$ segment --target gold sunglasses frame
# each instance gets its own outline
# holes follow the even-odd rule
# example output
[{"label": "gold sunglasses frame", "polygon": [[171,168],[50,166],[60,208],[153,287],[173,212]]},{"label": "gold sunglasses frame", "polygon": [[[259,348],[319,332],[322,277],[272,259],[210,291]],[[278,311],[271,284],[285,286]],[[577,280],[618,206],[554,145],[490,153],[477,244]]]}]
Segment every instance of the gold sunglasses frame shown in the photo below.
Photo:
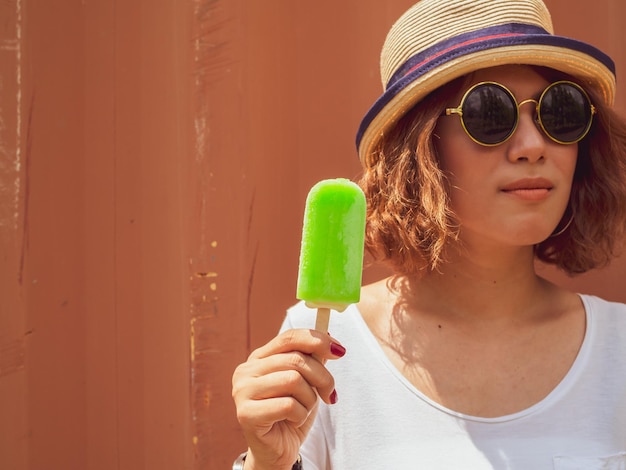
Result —
[{"label": "gold sunglasses frame", "polygon": [[[445,115],[448,116],[455,114],[459,115],[462,127],[471,140],[480,145],[490,147],[501,145],[510,139],[515,132],[519,123],[520,107],[525,104],[531,102],[535,103],[535,110],[536,120],[544,134],[554,142],[564,145],[569,145],[577,143],[585,137],[590,131],[593,121],[593,117],[596,113],[596,109],[591,100],[588,94],[581,86],[574,82],[566,80],[561,80],[549,84],[542,92],[538,100],[532,99],[526,99],[519,103],[517,101],[514,94],[505,86],[497,82],[489,81],[485,81],[474,84],[465,92],[457,108],[445,108]],[[515,124],[504,140],[494,143],[488,143],[482,142],[472,136],[465,125],[462,108],[469,94],[479,87],[485,85],[494,85],[503,90],[511,97],[513,102],[516,106],[516,115]],[[542,121],[539,111],[541,103],[545,95],[550,89],[559,84],[567,84],[572,86],[581,92],[586,99],[590,107],[590,117],[586,127],[581,136],[572,142],[561,141],[552,136],[546,129]]]}]

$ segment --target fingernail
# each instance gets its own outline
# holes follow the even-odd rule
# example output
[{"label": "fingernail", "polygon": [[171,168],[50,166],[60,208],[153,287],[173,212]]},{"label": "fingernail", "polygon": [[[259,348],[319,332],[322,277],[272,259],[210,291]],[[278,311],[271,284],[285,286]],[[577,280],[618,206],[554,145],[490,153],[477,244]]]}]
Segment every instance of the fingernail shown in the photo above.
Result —
[{"label": "fingernail", "polygon": [[329,398],[331,404],[336,404],[338,400],[338,398],[336,390],[335,391],[334,389]]},{"label": "fingernail", "polygon": [[346,354],[346,349],[342,346],[336,343],[332,342],[330,344],[330,350],[333,355],[338,357],[342,357]]}]

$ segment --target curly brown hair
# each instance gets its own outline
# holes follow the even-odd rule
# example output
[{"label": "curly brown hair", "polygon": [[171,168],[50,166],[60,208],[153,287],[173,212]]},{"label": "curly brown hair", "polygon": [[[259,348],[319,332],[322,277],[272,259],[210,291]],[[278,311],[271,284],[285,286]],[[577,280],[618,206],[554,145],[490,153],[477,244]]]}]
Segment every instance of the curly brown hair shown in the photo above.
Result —
[{"label": "curly brown hair", "polygon": [[[459,92],[468,77],[462,77],[445,85],[429,95],[400,119],[397,125],[381,139],[372,158],[373,164],[365,168],[359,183],[365,193],[368,203],[368,213],[365,243],[372,260],[386,264],[397,274],[416,274],[422,271],[436,269],[445,259],[445,247],[458,239],[458,226],[449,204],[445,175],[440,167],[433,140],[435,127],[449,100]],[[539,260],[556,266],[572,276],[608,264],[623,242],[626,220],[626,121],[596,95],[589,92],[597,112],[590,132],[579,144],[579,153],[569,205],[558,227],[563,227],[572,219],[566,230],[556,229],[554,235],[535,246],[535,255]]]}]

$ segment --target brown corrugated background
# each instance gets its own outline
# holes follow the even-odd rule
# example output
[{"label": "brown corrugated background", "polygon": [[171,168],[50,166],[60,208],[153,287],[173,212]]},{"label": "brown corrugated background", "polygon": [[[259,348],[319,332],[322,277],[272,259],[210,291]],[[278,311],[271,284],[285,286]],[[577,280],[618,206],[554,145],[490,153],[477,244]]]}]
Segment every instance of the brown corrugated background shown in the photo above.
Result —
[{"label": "brown corrugated background", "polygon": [[[314,2],[283,0],[14,0],[0,2],[0,468],[10,470],[225,469],[244,446],[236,422],[230,392],[230,378],[235,365],[276,332],[286,307],[293,303],[303,204],[308,188],[320,178],[357,175],[359,168],[353,142],[358,121],[379,92],[377,57],[387,28],[412,0],[325,0]],[[549,0],[557,31],[595,44],[616,58],[619,73],[626,69],[625,4],[620,0],[585,2]],[[576,289],[626,302],[624,257],[607,270],[571,280],[549,271],[548,275]],[[618,109],[626,108],[626,88],[618,89]],[[381,275],[374,269],[365,273],[366,281]]]}]

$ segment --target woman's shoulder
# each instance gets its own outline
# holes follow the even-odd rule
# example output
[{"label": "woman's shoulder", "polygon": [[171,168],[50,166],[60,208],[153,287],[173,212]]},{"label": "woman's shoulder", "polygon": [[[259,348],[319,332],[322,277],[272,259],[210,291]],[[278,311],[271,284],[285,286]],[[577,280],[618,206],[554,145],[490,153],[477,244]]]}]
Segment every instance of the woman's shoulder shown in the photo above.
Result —
[{"label": "woman's shoulder", "polygon": [[626,355],[626,304],[591,295],[580,295],[585,307],[589,324],[591,336],[594,340],[593,343],[614,352],[615,348],[622,350]]},{"label": "woman's shoulder", "polygon": [[587,310],[594,314],[609,315],[615,315],[617,319],[626,319],[626,304],[618,301],[606,299],[598,296],[586,294],[579,294]]}]

